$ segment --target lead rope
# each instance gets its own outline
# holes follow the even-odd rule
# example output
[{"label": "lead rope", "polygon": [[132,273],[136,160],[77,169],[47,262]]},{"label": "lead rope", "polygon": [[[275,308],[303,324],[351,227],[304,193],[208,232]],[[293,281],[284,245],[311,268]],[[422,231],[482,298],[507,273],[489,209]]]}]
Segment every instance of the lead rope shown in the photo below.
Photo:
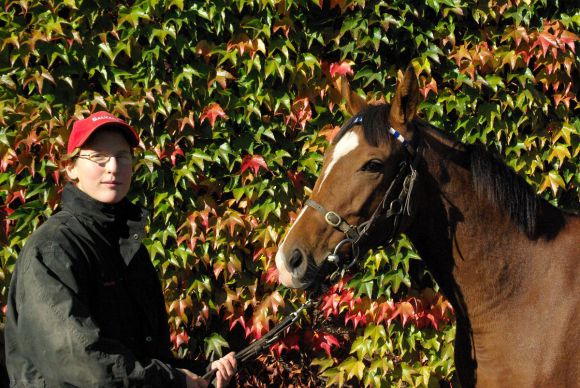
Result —
[{"label": "lead rope", "polygon": [[[251,358],[256,357],[273,344],[280,338],[285,329],[293,325],[301,316],[303,311],[304,311],[312,305],[314,299],[311,297],[297,309],[285,317],[261,338],[255,341],[245,348],[235,354],[235,359],[239,362],[244,362]],[[218,370],[216,369],[212,369],[201,377],[207,381],[213,380]]]},{"label": "lead rope", "polygon": [[[263,336],[235,354],[234,357],[238,362],[243,363],[249,359],[257,356],[272,345],[278,340],[279,340],[285,330],[299,320],[305,310],[311,307],[320,294],[320,289],[316,289],[306,301],[291,313],[285,317],[269,331]],[[212,381],[217,373],[218,369],[212,369],[202,376],[202,378],[207,381]],[[337,265],[337,269],[330,275],[330,279],[336,279],[339,274],[344,273],[344,269]]]}]

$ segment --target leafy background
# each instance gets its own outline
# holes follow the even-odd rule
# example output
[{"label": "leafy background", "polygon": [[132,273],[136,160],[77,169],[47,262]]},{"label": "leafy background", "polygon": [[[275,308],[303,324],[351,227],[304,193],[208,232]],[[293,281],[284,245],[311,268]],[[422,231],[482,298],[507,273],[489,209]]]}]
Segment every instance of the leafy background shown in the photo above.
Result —
[{"label": "leafy background", "polygon": [[[97,110],[107,110],[129,121],[142,134],[131,199],[152,210],[149,237],[145,242],[163,283],[176,355],[187,358],[215,358],[230,350],[240,350],[304,300],[304,296],[279,286],[273,258],[279,242],[308,195],[320,168],[323,150],[348,115],[332,81],[345,75],[356,92],[371,101],[390,101],[400,71],[412,62],[421,82],[423,117],[469,144],[479,140],[495,150],[545,198],[561,208],[580,210],[578,87],[580,60],[576,50],[580,25],[580,12],[575,2],[530,0],[396,0],[392,1],[336,0],[144,0],[138,1],[20,0],[2,2],[0,25],[0,300],[5,306],[8,286],[17,256],[30,233],[56,210],[64,180],[61,163],[72,121]],[[329,289],[319,307],[268,352],[242,367],[237,379],[238,386],[299,385],[445,386],[455,382],[452,345],[454,335],[453,312],[404,237],[388,250],[371,252],[360,270]]]}]

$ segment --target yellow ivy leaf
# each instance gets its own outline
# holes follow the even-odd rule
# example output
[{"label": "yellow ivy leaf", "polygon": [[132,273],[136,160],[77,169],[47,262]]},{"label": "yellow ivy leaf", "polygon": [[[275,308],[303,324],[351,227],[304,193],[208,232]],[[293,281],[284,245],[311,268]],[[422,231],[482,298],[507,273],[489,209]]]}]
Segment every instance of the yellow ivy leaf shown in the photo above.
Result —
[{"label": "yellow ivy leaf", "polygon": [[365,368],[365,364],[361,361],[353,357],[349,357],[344,361],[340,364],[340,368],[347,373],[347,380],[349,380],[355,376],[361,381],[362,381]]},{"label": "yellow ivy leaf", "polygon": [[567,145],[571,145],[571,135],[574,134],[578,135],[576,128],[568,123],[563,123],[562,127],[558,130],[553,133],[552,138],[552,143],[554,143],[558,141],[558,139],[563,138]]},{"label": "yellow ivy leaf", "polygon": [[565,184],[561,176],[555,171],[550,171],[544,178],[542,183],[539,188],[540,193],[549,188],[551,189],[554,195],[556,195],[558,191],[558,188],[565,188]]},{"label": "yellow ivy leaf", "polygon": [[551,162],[554,157],[558,158],[560,165],[561,166],[564,162],[566,158],[570,158],[572,157],[566,145],[561,144],[557,144],[559,145],[554,146],[549,156],[548,157],[548,162]]}]

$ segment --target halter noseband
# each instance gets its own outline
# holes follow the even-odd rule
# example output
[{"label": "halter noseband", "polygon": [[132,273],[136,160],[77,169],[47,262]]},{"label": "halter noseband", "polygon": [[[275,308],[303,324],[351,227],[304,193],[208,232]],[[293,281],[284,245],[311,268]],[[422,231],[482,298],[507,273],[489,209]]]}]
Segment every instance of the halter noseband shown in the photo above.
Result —
[{"label": "halter noseband", "polygon": [[[398,233],[402,214],[410,215],[410,202],[413,186],[417,176],[417,168],[420,158],[420,152],[414,148],[398,131],[391,127],[387,131],[406,148],[409,156],[400,165],[399,171],[387,189],[379,205],[368,220],[357,226],[349,225],[337,212],[329,211],[312,199],[307,199],[306,204],[323,215],[327,224],[342,232],[347,236],[337,244],[332,253],[327,256],[326,260],[336,265],[337,269],[330,276],[332,282],[338,275],[343,276],[346,270],[353,266],[359,258],[360,250],[359,244],[365,239],[381,217],[385,216],[386,220],[393,218],[393,227],[386,243],[391,244]],[[352,260],[345,264],[340,262],[340,257],[338,253],[341,247],[347,243],[351,243]],[[355,116],[350,125],[362,124],[362,116]],[[394,199],[389,201],[391,195],[398,186],[402,187],[399,193]]]}]

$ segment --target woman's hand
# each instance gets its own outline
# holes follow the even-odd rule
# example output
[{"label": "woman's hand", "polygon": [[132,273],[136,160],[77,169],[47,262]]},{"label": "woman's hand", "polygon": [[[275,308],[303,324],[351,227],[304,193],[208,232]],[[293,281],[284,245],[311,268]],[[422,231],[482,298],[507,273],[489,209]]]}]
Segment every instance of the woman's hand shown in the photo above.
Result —
[{"label": "woman's hand", "polygon": [[208,386],[208,382],[199,376],[188,370],[184,369],[180,369],[178,370],[185,374],[186,378],[186,380],[187,388],[207,388]]},{"label": "woman's hand", "polygon": [[211,369],[217,369],[218,371],[216,376],[217,378],[216,388],[223,388],[227,386],[234,375],[237,369],[237,361],[234,356],[235,352],[232,352],[211,364]]}]

